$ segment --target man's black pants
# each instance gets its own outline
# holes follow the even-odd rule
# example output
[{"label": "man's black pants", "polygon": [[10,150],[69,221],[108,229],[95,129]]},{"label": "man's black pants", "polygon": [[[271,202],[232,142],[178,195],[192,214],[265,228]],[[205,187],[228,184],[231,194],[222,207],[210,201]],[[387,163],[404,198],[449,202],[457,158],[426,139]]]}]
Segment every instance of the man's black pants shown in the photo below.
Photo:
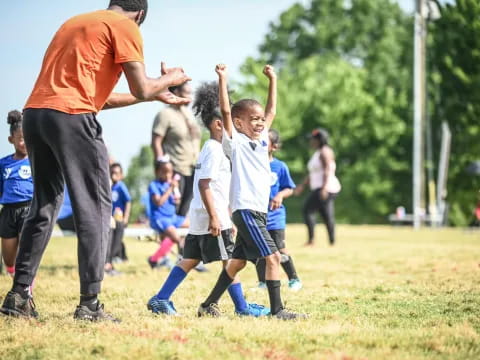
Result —
[{"label": "man's black pants", "polygon": [[43,254],[49,240],[62,203],[65,182],[70,195],[78,240],[78,259],[81,294],[96,294],[100,292],[108,241],[111,207],[111,197],[109,180],[108,153],[102,138],[102,130],[93,113],[89,113],[72,115],[49,109],[26,109],[24,113],[23,128],[24,136],[31,165],[34,184],[34,194],[30,212],[25,221],[19,245],[19,251],[16,262],[15,283],[19,284],[30,285],[37,271]]}]

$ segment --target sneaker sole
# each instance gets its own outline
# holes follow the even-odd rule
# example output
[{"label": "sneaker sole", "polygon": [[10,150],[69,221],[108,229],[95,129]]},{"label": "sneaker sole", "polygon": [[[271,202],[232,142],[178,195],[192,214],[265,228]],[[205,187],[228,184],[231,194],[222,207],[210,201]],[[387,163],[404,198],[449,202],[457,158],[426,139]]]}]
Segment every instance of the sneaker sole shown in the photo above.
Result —
[{"label": "sneaker sole", "polygon": [[0,313],[6,316],[10,316],[22,318],[31,318],[35,319],[39,316],[29,315],[25,314],[16,310],[3,308],[0,308]]}]

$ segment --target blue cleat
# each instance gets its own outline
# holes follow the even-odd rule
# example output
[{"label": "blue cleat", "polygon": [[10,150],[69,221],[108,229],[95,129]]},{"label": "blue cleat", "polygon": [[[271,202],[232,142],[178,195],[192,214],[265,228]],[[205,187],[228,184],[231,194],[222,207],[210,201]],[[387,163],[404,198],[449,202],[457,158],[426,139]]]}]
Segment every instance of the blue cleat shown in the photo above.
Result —
[{"label": "blue cleat", "polygon": [[159,299],[155,296],[154,296],[148,301],[147,305],[147,309],[151,311],[156,314],[163,314],[175,316],[177,313],[172,301],[167,300]]},{"label": "blue cleat", "polygon": [[270,315],[270,309],[265,307],[265,306],[252,303],[247,303],[247,307],[244,311],[239,311],[235,310],[235,314],[241,316],[247,316],[260,317]]},{"label": "blue cleat", "polygon": [[299,291],[303,286],[300,280],[298,279],[291,279],[293,280],[289,280],[288,285],[289,289],[293,291]]}]

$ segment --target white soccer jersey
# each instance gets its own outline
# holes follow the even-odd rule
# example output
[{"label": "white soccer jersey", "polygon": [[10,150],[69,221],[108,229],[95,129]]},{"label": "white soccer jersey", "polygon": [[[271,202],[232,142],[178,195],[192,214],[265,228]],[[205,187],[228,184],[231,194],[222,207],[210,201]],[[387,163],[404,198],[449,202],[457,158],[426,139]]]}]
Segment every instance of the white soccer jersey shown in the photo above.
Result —
[{"label": "white soccer jersey", "polygon": [[268,131],[266,128],[262,133],[259,140],[252,140],[245,135],[232,128],[232,138],[224,131],[222,143],[225,153],[230,159],[232,163],[232,177],[230,189],[230,206],[233,211],[247,209],[267,213],[268,209],[270,189],[270,167],[268,153]]},{"label": "white soccer jersey", "polygon": [[231,175],[231,169],[230,162],[223,152],[221,143],[212,139],[208,139],[204,144],[198,158],[194,176],[193,189],[193,198],[190,205],[189,216],[190,222],[189,233],[195,235],[202,235],[208,233],[209,216],[202,200],[199,188],[199,181],[202,179],[211,179],[209,185],[212,192],[214,205],[223,231],[232,227],[229,211],[229,194]]}]

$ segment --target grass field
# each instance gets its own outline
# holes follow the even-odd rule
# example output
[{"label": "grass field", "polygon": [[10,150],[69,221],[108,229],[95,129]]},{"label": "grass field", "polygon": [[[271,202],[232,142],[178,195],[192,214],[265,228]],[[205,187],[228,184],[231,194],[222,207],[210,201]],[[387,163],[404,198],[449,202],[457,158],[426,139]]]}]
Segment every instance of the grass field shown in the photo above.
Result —
[{"label": "grass field", "polygon": [[[480,232],[447,229],[414,231],[408,228],[357,226],[338,226],[338,246],[327,247],[326,240],[318,241],[315,248],[302,247],[306,232],[302,225],[290,225],[287,232],[288,243],[305,287],[295,294],[282,286],[286,306],[310,314],[309,320],[292,323],[266,319],[246,319],[233,316],[233,307],[226,293],[220,304],[226,315],[218,319],[198,319],[195,315],[197,307],[210,290],[218,275],[219,265],[209,265],[210,272],[205,274],[192,273],[174,295],[173,300],[182,317],[154,316],[146,310],[146,302],[158,289],[167,275],[167,271],[151,271],[144,259],[156,248],[156,244],[127,239],[130,262],[118,266],[124,276],[105,279],[101,298],[107,309],[123,320],[122,324],[74,322],[72,315],[78,300],[78,277],[76,267],[76,241],[72,238],[54,238],[49,245],[36,281],[35,298],[40,317],[39,321],[15,319],[0,317],[0,359],[277,359],[480,359]],[[267,304],[267,292],[252,289],[255,284],[254,268],[250,265],[241,275],[248,301]],[[11,281],[7,276],[0,276],[0,298],[10,289]],[[319,227],[319,239],[325,236],[323,227]]]}]

